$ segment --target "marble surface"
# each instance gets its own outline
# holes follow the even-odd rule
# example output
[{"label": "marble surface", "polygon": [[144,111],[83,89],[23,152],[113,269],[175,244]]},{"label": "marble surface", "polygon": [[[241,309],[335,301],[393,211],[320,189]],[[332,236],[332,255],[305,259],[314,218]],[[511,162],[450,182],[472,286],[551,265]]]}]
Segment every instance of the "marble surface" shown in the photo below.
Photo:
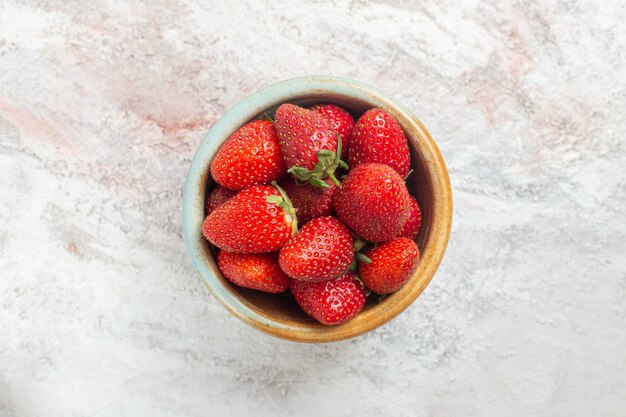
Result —
[{"label": "marble surface", "polygon": [[[626,130],[625,5],[619,1],[450,1],[356,0],[349,2],[221,2],[181,0],[129,1],[3,0],[0,4],[0,382],[0,416],[321,416],[623,416],[626,411]],[[300,345],[262,335],[229,316],[200,283],[186,253],[181,230],[181,187],[195,148],[209,128],[229,106],[261,86],[286,78],[311,74],[333,74],[365,81],[396,97],[421,118],[438,141],[450,171],[455,200],[454,224],[448,251],[435,279],[418,301],[392,323],[357,339],[326,345]]]}]

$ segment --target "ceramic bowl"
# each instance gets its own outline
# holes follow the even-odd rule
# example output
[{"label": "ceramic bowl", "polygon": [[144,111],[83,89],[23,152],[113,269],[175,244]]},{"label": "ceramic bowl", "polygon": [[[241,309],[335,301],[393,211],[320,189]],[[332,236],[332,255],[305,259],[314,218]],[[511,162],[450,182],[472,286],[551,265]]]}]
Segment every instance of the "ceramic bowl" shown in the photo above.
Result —
[{"label": "ceramic bowl", "polygon": [[[446,249],[452,221],[452,193],[446,166],[437,146],[422,123],[403,106],[395,102],[373,87],[348,79],[332,77],[304,77],[285,81],[266,87],[247,97],[228,110],[203,139],[193,159],[185,183],[183,199],[183,225],[186,244],[194,265],[213,296],[233,315],[254,328],[277,337],[303,342],[330,342],[358,336],[385,324],[403,311],[419,296],[435,274]],[[422,256],[416,272],[403,288],[379,301],[379,297],[372,295],[361,313],[346,323],[336,326],[324,326],[303,313],[288,292],[276,295],[237,287],[225,279],[216,265],[215,251],[202,235],[201,228],[205,216],[204,205],[206,197],[214,185],[209,173],[210,163],[221,145],[236,129],[265,112],[272,114],[279,105],[287,102],[304,106],[325,102],[335,103],[349,109],[356,117],[371,107],[382,108],[395,117],[405,131],[409,143],[413,173],[408,178],[407,185],[412,195],[416,197],[422,209],[423,219],[417,242]]]}]

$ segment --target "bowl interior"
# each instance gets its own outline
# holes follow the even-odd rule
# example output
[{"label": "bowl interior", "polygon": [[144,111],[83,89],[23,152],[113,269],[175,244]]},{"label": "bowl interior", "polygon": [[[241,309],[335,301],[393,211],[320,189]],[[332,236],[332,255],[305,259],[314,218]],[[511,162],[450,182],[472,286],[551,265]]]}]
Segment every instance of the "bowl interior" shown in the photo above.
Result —
[{"label": "bowl interior", "polygon": [[[218,273],[218,279],[231,291],[247,301],[251,306],[278,318],[292,320],[305,323],[318,323],[302,311],[288,291],[280,294],[271,294],[248,289],[234,285]],[[422,210],[422,225],[416,241],[422,253],[428,232],[431,217],[432,185],[424,161],[420,159],[420,154],[415,148],[414,143],[409,140],[410,146],[412,172],[406,182],[408,190],[417,200]],[[339,105],[349,110],[356,120],[363,113],[372,107],[371,103],[366,101],[348,97],[330,94],[319,94],[315,97],[305,97],[290,99],[289,103],[307,107],[321,103],[331,103]],[[386,297],[379,301],[380,296],[372,293],[367,299],[364,310],[372,308],[378,304],[386,302]],[[216,184],[208,175],[204,192],[204,202]],[[249,120],[262,117],[266,114],[273,117],[278,106],[273,106],[262,111]],[[207,242],[206,247],[214,258],[217,254],[217,249]]]},{"label": "bowl interior", "polygon": [[[349,80],[333,77],[305,77],[279,83],[261,90],[234,106],[216,123],[200,145],[192,162],[185,186],[183,202],[183,221],[186,242],[194,264],[212,293],[232,314],[257,329],[282,338],[306,342],[328,342],[356,336],[378,327],[395,317],[416,299],[432,278],[443,256],[451,227],[452,203],[450,186],[447,170],[435,143],[421,123],[403,107],[391,101],[374,88]],[[353,319],[339,326],[325,326],[315,321],[302,312],[289,293],[274,295],[237,287],[224,278],[217,267],[215,259],[216,251],[201,235],[201,226],[205,216],[204,205],[206,198],[215,185],[209,175],[209,166],[220,145],[241,125],[266,113],[272,116],[279,105],[287,102],[307,107],[317,103],[335,103],[348,109],[356,118],[372,107],[382,108],[395,117],[403,128],[408,140],[413,172],[406,181],[409,191],[418,201],[422,210],[422,224],[417,241],[422,256],[416,272],[403,288],[381,300],[374,294],[370,295],[363,311]]]}]

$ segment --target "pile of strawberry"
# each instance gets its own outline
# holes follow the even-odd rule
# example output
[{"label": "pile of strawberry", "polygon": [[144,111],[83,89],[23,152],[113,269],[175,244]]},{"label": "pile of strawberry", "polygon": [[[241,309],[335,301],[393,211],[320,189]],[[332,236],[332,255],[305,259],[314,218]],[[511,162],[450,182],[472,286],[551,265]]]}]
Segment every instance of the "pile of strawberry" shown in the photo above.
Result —
[{"label": "pile of strawberry", "polygon": [[317,105],[307,109],[291,104],[283,104],[276,110],[275,119],[254,120],[239,128],[221,147],[211,164],[210,172],[218,186],[211,192],[206,204],[207,216],[203,225],[203,235],[219,249],[217,260],[219,268],[228,280],[243,287],[273,293],[289,290],[306,313],[326,325],[340,324],[357,315],[363,307],[369,291],[383,295],[399,290],[417,269],[419,251],[415,241],[421,222],[421,212],[417,201],[409,194],[404,181],[409,174],[410,160],[407,139],[397,120],[381,109],[369,109],[356,122],[347,110],[332,104]]}]

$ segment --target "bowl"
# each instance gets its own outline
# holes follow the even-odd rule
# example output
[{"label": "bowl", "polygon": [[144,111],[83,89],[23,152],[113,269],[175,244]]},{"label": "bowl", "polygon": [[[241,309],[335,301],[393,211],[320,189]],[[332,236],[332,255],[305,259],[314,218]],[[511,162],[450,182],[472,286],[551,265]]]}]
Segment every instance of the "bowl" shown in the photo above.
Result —
[{"label": "bowl", "polygon": [[[331,342],[358,336],[385,324],[406,309],[422,292],[434,276],[446,249],[452,222],[452,193],[446,166],[436,144],[422,123],[403,106],[395,102],[373,87],[345,78],[319,76],[310,76],[283,81],[266,87],[247,97],[232,107],[210,130],[200,144],[191,163],[184,187],[183,202],[183,225],[185,241],[194,265],[213,296],[233,315],[254,328],[274,336],[300,342]],[[357,116],[372,107],[382,108],[395,117],[405,131],[409,145],[413,172],[406,182],[411,194],[417,198],[422,210],[422,226],[416,241],[420,249],[421,257],[417,270],[403,288],[381,300],[374,295],[369,297],[363,311],[350,321],[336,326],[325,326],[307,316],[299,307],[288,292],[281,294],[269,294],[235,286],[223,277],[216,264],[215,249],[204,238],[201,231],[205,214],[204,205],[208,194],[214,185],[209,172],[210,163],[221,145],[236,129],[265,112],[272,114],[279,105],[287,102],[305,106],[328,101],[343,106]]]}]

